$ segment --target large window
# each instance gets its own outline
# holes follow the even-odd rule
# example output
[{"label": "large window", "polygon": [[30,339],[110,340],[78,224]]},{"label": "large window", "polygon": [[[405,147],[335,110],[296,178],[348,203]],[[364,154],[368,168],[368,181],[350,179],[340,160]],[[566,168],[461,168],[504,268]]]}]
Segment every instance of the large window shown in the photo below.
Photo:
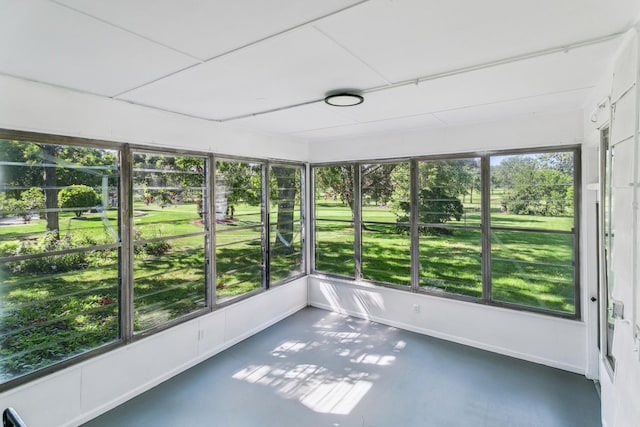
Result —
[{"label": "large window", "polygon": [[566,149],[418,159],[400,162],[354,163],[313,167],[315,192],[314,223],[315,272],[349,277],[423,292],[570,317],[578,317],[577,218],[579,158],[577,149]]},{"label": "large window", "polygon": [[119,210],[119,150],[2,139],[0,146],[0,384],[71,358],[119,339],[119,255],[120,251]]},{"label": "large window", "polygon": [[304,219],[305,165],[291,163],[217,158],[211,153],[187,152],[21,132],[0,130],[0,391],[10,388],[68,365],[154,333],[215,309],[217,305],[233,302],[305,274]]},{"label": "large window", "polygon": [[134,227],[133,302],[134,312],[133,323],[135,332],[145,331],[206,307],[206,250],[209,234],[207,227],[207,203],[206,174],[208,167],[206,158],[193,156],[179,156],[166,153],[136,151],[133,155],[133,217]]}]

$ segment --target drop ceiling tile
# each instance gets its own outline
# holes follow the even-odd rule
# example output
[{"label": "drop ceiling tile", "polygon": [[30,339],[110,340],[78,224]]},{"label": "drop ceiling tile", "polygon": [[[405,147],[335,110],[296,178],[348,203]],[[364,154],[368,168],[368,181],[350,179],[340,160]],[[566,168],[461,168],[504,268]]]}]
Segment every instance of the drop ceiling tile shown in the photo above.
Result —
[{"label": "drop ceiling tile", "polygon": [[332,107],[327,105],[323,102],[319,102],[298,107],[250,117],[229,122],[242,126],[258,130],[276,133],[284,133],[288,134],[330,127],[341,126],[358,123],[354,120],[349,118],[340,112],[340,108]]},{"label": "drop ceiling tile", "polygon": [[125,94],[121,98],[129,101],[201,117],[220,120],[322,99],[327,91],[342,88],[360,89],[379,85],[384,82],[378,75],[312,27],[304,27],[222,57]]},{"label": "drop ceiling tile", "polygon": [[0,72],[10,75],[108,96],[114,95],[188,66],[194,62],[192,58],[159,46],[154,43],[49,2],[30,0],[13,1],[9,0],[0,0]]},{"label": "drop ceiling tile", "polygon": [[360,2],[360,0],[274,0],[266,1],[244,0],[223,1],[183,0],[179,1],[171,0],[57,0],[57,2],[81,11],[202,59],[208,59],[271,35],[291,28]]},{"label": "drop ceiling tile", "polygon": [[615,51],[618,41],[612,41],[605,43],[574,50],[567,53],[559,53],[451,76],[393,88],[365,94],[365,101],[359,109],[347,110],[344,114],[360,122],[365,122],[462,108],[590,87],[594,86],[606,68],[611,52]]},{"label": "drop ceiling tile", "polygon": [[578,110],[583,107],[583,103],[591,89],[581,89],[571,91],[539,96],[529,97],[516,100],[499,102],[439,112],[433,115],[448,125],[454,126],[495,121],[516,117],[558,113]]},{"label": "drop ceiling tile", "polygon": [[616,0],[604,2],[600,0],[541,0],[533,2],[521,2],[509,0],[483,0],[434,1],[414,0],[373,0],[358,7],[327,18],[315,25],[390,80],[396,82],[483,63],[626,30],[640,14],[640,3],[636,0]]}]

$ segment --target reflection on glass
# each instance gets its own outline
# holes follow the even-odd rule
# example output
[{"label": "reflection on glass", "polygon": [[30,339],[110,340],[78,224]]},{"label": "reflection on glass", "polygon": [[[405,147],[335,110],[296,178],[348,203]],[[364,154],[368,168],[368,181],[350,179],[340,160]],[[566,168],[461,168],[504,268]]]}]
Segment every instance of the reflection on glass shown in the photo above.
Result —
[{"label": "reflection on glass", "polygon": [[549,310],[570,313],[574,312],[575,292],[573,270],[573,236],[569,234],[560,234],[519,231],[492,231],[492,250],[491,255],[493,300]]},{"label": "reflection on glass", "polygon": [[302,243],[301,232],[302,207],[301,198],[302,176],[303,169],[298,166],[272,165],[270,176],[270,233],[271,237],[270,248],[270,283],[274,283],[302,273]]}]

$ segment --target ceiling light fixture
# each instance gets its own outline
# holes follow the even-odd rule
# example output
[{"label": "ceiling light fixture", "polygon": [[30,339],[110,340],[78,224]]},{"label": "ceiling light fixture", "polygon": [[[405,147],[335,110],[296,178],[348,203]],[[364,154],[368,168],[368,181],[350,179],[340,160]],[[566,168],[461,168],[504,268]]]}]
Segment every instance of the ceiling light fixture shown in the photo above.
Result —
[{"label": "ceiling light fixture", "polygon": [[341,93],[337,93],[326,96],[324,100],[326,104],[333,106],[342,107],[346,107],[353,106],[361,104],[364,100],[363,96],[354,93],[342,92]]}]

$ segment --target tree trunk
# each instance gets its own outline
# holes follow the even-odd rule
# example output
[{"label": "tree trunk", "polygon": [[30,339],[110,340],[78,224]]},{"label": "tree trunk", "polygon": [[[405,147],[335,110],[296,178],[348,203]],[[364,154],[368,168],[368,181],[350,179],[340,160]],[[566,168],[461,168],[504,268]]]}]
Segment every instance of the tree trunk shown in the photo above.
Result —
[{"label": "tree trunk", "polygon": [[289,167],[278,167],[274,166],[272,170],[276,179],[278,190],[278,205],[276,231],[274,250],[280,253],[292,253],[294,249],[293,241],[294,237],[294,217],[296,189],[296,169]]},{"label": "tree trunk", "polygon": [[[56,167],[45,166],[43,175],[44,181],[45,212],[46,222],[46,230],[52,232],[59,234],[58,192],[57,183]],[[44,164],[53,164],[56,156],[56,146],[52,145],[42,145],[41,147],[44,154]]]}]

